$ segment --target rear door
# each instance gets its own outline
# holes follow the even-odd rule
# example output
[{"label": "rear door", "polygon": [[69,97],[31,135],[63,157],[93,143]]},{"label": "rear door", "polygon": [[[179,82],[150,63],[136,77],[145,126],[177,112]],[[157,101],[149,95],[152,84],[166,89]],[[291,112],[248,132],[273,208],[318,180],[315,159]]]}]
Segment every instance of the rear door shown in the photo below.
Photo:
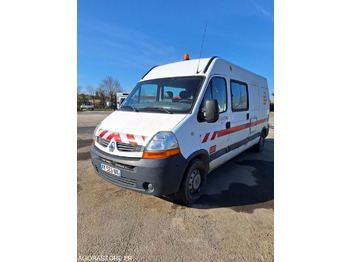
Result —
[{"label": "rear door", "polygon": [[258,86],[254,84],[250,84],[249,89],[250,110],[250,117],[251,121],[250,134],[251,138],[255,137],[253,135],[258,133],[259,131],[257,127],[258,123],[258,122],[260,119],[260,113],[259,115],[260,109],[260,97],[261,95],[259,91],[259,87]]}]

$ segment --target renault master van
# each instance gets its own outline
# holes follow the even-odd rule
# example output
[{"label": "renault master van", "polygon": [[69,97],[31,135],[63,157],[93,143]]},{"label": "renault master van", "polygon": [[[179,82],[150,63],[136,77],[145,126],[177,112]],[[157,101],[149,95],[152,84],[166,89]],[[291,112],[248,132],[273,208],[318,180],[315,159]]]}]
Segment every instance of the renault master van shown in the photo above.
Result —
[{"label": "renault master van", "polygon": [[259,152],[263,149],[265,139],[268,134],[269,102],[269,93],[266,79],[218,57],[207,58],[207,59],[187,60],[154,67],[146,73],[131,92],[119,110],[111,114],[98,125],[93,134],[93,141],[90,152],[93,168],[98,175],[112,184],[141,193],[159,196],[175,193],[178,199],[187,204],[197,201],[202,194],[208,173],[250,147]]}]

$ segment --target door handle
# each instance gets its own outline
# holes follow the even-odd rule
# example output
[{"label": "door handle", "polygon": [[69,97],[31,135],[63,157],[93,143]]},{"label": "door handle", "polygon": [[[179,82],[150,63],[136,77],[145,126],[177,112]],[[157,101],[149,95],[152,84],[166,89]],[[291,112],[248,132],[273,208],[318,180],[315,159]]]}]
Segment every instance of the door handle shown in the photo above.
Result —
[{"label": "door handle", "polygon": [[227,122],[226,125],[226,129],[229,129],[230,127],[230,122]]},{"label": "door handle", "polygon": [[247,118],[246,118],[248,121],[249,117],[249,113],[247,113]]}]

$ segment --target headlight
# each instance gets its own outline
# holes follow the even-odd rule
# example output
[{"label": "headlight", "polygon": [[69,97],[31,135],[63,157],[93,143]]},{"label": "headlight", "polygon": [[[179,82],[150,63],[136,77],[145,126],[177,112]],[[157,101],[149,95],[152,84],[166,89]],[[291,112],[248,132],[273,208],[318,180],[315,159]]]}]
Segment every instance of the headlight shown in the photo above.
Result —
[{"label": "headlight", "polygon": [[178,145],[177,139],[176,139],[174,134],[170,132],[159,132],[153,137],[146,147],[145,151],[161,151],[173,149],[180,147]]},{"label": "headlight", "polygon": [[102,123],[101,121],[96,127],[93,132],[93,142],[96,141],[97,137],[96,134],[99,128]]},{"label": "headlight", "polygon": [[167,132],[163,131],[156,134],[150,141],[147,145],[143,154],[143,158],[161,158],[166,157],[180,153],[179,145],[175,136],[172,132]]}]

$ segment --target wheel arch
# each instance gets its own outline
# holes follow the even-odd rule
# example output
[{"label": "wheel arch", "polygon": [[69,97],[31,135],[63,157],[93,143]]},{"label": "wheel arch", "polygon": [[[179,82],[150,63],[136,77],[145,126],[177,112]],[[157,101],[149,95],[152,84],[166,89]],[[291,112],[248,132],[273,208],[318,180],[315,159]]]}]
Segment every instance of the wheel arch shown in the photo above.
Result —
[{"label": "wheel arch", "polygon": [[265,139],[268,135],[268,131],[266,127],[264,126],[261,131],[261,134]]},{"label": "wheel arch", "polygon": [[198,159],[202,161],[205,165],[207,169],[208,172],[209,170],[209,161],[210,161],[208,152],[206,150],[202,149],[197,151],[196,151],[190,155],[187,159],[186,168],[186,170],[188,166],[193,159]]}]

